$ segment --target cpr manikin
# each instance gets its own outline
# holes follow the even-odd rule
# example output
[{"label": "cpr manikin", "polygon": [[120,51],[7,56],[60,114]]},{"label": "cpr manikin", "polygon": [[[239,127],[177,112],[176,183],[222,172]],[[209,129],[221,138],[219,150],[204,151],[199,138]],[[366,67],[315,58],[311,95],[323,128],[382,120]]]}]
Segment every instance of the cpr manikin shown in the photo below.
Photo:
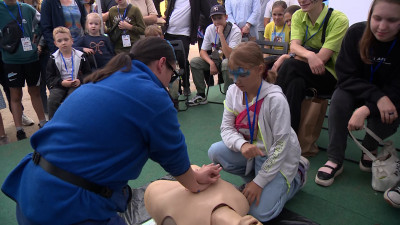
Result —
[{"label": "cpr manikin", "polygon": [[[244,225],[261,224],[258,220],[246,214],[249,210],[249,205],[247,200],[242,193],[237,190],[233,185],[219,178],[217,182],[209,186],[206,190],[199,193],[193,193],[185,189],[179,182],[175,181],[161,180],[151,183],[147,188],[144,196],[145,206],[150,215],[158,225],[185,225],[189,224],[194,225]],[[196,166],[191,166],[194,170],[200,168]]]}]

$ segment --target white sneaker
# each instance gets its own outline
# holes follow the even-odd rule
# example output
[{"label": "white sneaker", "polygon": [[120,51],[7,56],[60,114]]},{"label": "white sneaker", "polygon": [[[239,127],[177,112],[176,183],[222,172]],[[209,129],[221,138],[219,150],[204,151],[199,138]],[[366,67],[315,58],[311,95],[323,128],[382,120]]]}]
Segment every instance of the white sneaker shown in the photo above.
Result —
[{"label": "white sneaker", "polygon": [[25,126],[30,126],[34,125],[34,121],[30,118],[24,114],[22,114],[22,125]]},{"label": "white sneaker", "polygon": [[188,101],[188,105],[191,106],[195,106],[201,104],[207,104],[208,102],[206,98],[199,95],[196,95],[195,97]]},{"label": "white sneaker", "polygon": [[394,207],[399,208],[400,208],[400,182],[398,182],[397,185],[385,191],[384,195],[384,199],[391,205]]}]

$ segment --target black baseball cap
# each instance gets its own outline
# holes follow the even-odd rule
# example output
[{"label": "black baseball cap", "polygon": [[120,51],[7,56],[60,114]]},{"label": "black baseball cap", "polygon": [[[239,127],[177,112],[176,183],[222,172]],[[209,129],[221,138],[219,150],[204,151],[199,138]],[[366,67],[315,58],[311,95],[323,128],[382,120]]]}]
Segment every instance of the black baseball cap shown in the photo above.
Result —
[{"label": "black baseball cap", "polygon": [[210,17],[214,15],[220,14],[222,15],[226,15],[226,11],[224,6],[222,5],[217,4],[217,5],[212,6],[210,12]]}]

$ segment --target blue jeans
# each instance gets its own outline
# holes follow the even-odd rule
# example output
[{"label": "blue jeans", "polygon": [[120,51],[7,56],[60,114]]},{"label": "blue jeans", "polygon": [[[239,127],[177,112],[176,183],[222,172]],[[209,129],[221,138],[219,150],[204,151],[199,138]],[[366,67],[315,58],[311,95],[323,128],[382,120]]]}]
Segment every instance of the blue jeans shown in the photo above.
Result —
[{"label": "blue jeans", "polygon": [[[286,202],[292,198],[300,189],[301,185],[301,178],[298,172],[293,181],[291,182],[289,191],[286,179],[281,173],[278,173],[273,180],[272,180],[264,187],[261,195],[260,202],[258,206],[253,202],[248,213],[260,221],[265,222],[270,220],[278,216],[282,210]],[[211,145],[210,149],[208,151],[208,155],[212,162],[220,164],[225,171],[242,177],[246,183],[250,182],[255,176],[261,168],[262,164],[267,160],[267,156],[261,157],[256,157],[254,161],[254,172],[246,176],[245,175],[247,160],[240,152],[235,152],[231,150],[221,141]]]}]

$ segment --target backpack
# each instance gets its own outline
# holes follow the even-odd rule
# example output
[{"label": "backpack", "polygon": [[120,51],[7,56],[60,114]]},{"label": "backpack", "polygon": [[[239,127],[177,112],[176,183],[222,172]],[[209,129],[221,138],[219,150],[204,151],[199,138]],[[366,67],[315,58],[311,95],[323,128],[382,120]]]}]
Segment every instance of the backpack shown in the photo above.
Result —
[{"label": "backpack", "polygon": [[22,23],[21,18],[18,18],[19,21],[17,22],[16,20],[12,20],[10,23],[6,24],[0,32],[0,48],[9,53],[12,54],[16,52],[20,44],[23,34],[21,29],[19,26],[18,22]]}]

